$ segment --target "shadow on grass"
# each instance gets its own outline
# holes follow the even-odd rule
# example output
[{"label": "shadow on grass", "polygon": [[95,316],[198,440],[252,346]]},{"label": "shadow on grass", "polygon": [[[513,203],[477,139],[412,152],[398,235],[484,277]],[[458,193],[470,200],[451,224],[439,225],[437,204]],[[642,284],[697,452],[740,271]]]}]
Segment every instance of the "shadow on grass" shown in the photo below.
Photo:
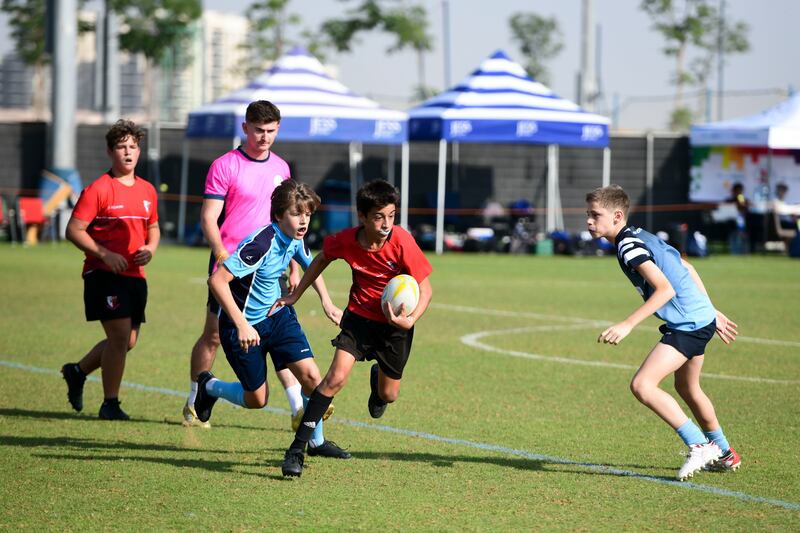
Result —
[{"label": "shadow on grass", "polygon": [[252,471],[253,468],[263,468],[262,466],[251,463],[230,461],[199,459],[185,459],[165,457],[126,455],[107,455],[88,457],[83,455],[42,453],[44,454],[32,454],[36,457],[44,459],[61,460],[88,461],[94,462],[98,461],[111,462],[121,461],[132,462],[143,462],[180,468],[196,468],[213,472],[232,473],[260,478],[271,477],[266,473],[260,473]]},{"label": "shadow on grass", "polygon": [[[97,422],[103,424],[153,424],[175,426],[183,428],[182,422],[168,419],[155,419],[139,418],[133,415],[131,419],[127,421],[111,421],[101,420],[96,416],[87,412],[41,411],[13,408],[0,408],[0,416],[23,418],[45,419],[56,420],[75,420],[91,422]],[[269,432],[284,433],[284,429],[219,423],[216,418],[213,423],[213,428],[266,431]],[[186,428],[189,429],[196,429],[199,431],[205,431],[205,428]]]}]

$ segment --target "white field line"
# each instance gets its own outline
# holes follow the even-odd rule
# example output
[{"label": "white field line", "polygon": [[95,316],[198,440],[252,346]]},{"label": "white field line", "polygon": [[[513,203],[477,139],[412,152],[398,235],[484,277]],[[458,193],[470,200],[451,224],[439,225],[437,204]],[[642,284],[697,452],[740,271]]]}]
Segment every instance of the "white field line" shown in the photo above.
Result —
[{"label": "white field line", "polygon": [[[597,323],[585,323],[587,324],[563,325],[544,325],[488,331],[484,331],[468,334],[460,337],[460,341],[466,345],[481,350],[521,358],[567,364],[586,366],[631,370],[635,370],[639,367],[627,364],[588,360],[558,356],[551,356],[495,347],[480,340],[486,337],[498,335],[506,335],[539,331],[549,331],[572,330],[593,327],[597,327]],[[727,375],[703,372],[703,377],[707,378],[749,382],[788,385],[800,385],[800,380],[786,380],[756,377]]]},{"label": "white field line", "polygon": [[[732,498],[749,503],[762,503],[794,511],[800,511],[800,503],[762,497],[717,487],[668,479],[588,462],[577,461],[493,444],[440,436],[425,432],[421,432],[372,423],[346,419],[337,416],[327,422],[428,440],[435,442],[460,446],[554,464],[565,465],[600,473],[631,478],[682,489],[708,493],[719,496]],[[187,393],[161,387],[155,387],[123,381],[125,387],[148,393],[154,393],[177,397],[183,399]],[[8,368],[57,377],[61,377],[57,370],[31,366],[0,359],[0,366]],[[286,410],[267,406],[262,410],[284,416],[290,413]],[[99,383],[100,379],[89,375],[88,381]]]}]

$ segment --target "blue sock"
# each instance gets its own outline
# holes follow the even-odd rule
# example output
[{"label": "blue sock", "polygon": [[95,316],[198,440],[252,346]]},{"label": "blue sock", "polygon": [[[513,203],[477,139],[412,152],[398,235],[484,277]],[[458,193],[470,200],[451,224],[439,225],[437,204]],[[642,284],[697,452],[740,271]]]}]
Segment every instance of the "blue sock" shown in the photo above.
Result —
[{"label": "blue sock", "polygon": [[721,427],[717,429],[712,431],[703,432],[710,442],[711,441],[715,442],[721,449],[723,455],[730,450],[730,446],[725,436]]},{"label": "blue sock", "polygon": [[244,401],[244,390],[240,382],[224,382],[213,377],[206,385],[206,392],[219,398],[223,398],[232,403],[246,408],[247,407]]},{"label": "blue sock", "polygon": [[708,442],[707,438],[695,423],[690,419],[682,425],[676,431],[687,446],[699,444],[704,444]]},{"label": "blue sock", "polygon": [[[312,434],[312,436],[308,444],[313,447],[321,446],[324,442],[323,427],[323,423],[321,419],[317,424]],[[303,404],[304,410],[309,401],[309,397],[302,393]]]}]

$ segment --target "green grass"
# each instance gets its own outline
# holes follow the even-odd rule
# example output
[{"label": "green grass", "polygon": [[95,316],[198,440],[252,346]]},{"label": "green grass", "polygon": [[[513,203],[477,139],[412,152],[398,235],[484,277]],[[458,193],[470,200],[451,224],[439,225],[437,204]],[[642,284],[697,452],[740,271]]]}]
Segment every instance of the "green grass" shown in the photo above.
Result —
[{"label": "green grass", "polygon": [[[741,339],[728,348],[716,339],[709,347],[703,383],[734,446],[743,456],[743,467],[735,474],[699,473],[691,484],[671,483],[682,461],[683,446],[673,431],[633,398],[627,388],[632,373],[658,338],[656,319],[648,319],[617,348],[595,343],[602,326],[585,321],[612,322],[626,317],[641,301],[613,259],[482,255],[432,256],[434,303],[417,327],[414,347],[399,399],[378,422],[368,418],[368,364],[357,365],[346,388],[336,399],[336,415],[326,424],[325,435],[353,451],[351,461],[309,458],[302,479],[284,480],[280,474],[281,455],[292,439],[285,397],[279,387],[272,389],[271,410],[253,412],[218,404],[209,430],[180,426],[180,412],[188,386],[188,358],[204,320],[206,250],[163,246],[148,269],[150,301],[139,344],[129,357],[124,380],[150,388],[122,387],[123,408],[135,419],[128,423],[107,423],[96,418],[103,391],[98,381],[87,381],[84,413],[71,411],[58,370],[64,362],[78,360],[101,335],[100,325],[83,321],[81,255],[69,245],[44,245],[29,249],[0,246],[0,297],[4,306],[0,328],[0,529],[19,530],[466,530],[470,531],[567,530],[796,531],[800,529],[800,330],[797,317],[800,298],[800,263],[783,257],[715,257],[695,262],[717,306],[739,323]],[[326,321],[312,293],[297,308],[323,373],[329,364],[335,328]],[[326,273],[326,281],[338,304],[344,304],[351,277],[346,264],[336,261]],[[214,371],[224,379],[234,378],[221,351]],[[629,365],[623,368],[574,364],[575,360]],[[487,346],[465,344],[461,337],[486,332],[474,341]],[[278,383],[270,369],[269,385]]]}]

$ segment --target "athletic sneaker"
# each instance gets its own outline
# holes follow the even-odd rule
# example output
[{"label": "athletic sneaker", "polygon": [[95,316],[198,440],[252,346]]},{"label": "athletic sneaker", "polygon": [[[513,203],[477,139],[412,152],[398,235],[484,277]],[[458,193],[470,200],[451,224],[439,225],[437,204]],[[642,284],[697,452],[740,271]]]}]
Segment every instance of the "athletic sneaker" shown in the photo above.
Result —
[{"label": "athletic sneaker", "polygon": [[372,418],[380,418],[384,413],[388,404],[379,398],[378,391],[378,373],[379,367],[377,363],[372,365],[370,373],[370,383],[371,393],[368,400],[368,409]]},{"label": "athletic sneaker", "polygon": [[307,452],[309,456],[317,456],[342,459],[349,459],[352,455],[345,450],[340,448],[335,442],[329,440],[325,440],[320,446],[314,447],[309,444],[308,450]]},{"label": "athletic sneaker", "polygon": [[[298,429],[302,420],[304,413],[304,409],[302,406],[295,415],[291,417],[291,424],[292,430],[296,432]],[[335,409],[333,404],[330,404],[326,411],[323,415],[322,420],[324,421],[328,419],[333,414]]]},{"label": "athletic sneaker", "polygon": [[303,451],[289,448],[285,453],[284,460],[282,464],[282,472],[283,476],[290,476],[297,477],[301,476],[304,462],[304,455]]},{"label": "athletic sneaker", "polygon": [[66,382],[68,387],[68,400],[74,410],[80,412],[83,407],[83,400],[82,396],[84,385],[86,380],[86,376],[79,368],[77,363],[69,363],[62,366],[61,371],[63,378]]},{"label": "athletic sneaker", "polygon": [[693,476],[697,472],[707,465],[717,460],[721,454],[721,450],[717,444],[712,442],[702,444],[690,445],[686,460],[684,464],[679,471],[677,477],[681,482]]},{"label": "athletic sneaker", "polygon": [[195,414],[200,422],[207,422],[210,418],[212,409],[218,398],[209,394],[206,390],[206,385],[210,379],[214,377],[212,373],[208,371],[203,371],[198,376],[198,387],[194,405]]},{"label": "athletic sneaker", "polygon": [[195,427],[210,428],[211,426],[209,421],[204,422],[200,421],[197,415],[193,406],[189,405],[188,399],[183,408],[182,414],[183,418],[182,424],[186,427]]},{"label": "athletic sneaker", "polygon": [[738,453],[731,447],[726,454],[723,455],[716,461],[706,467],[706,470],[713,471],[735,471],[741,466],[741,459]]},{"label": "athletic sneaker", "polygon": [[116,399],[106,399],[102,404],[99,411],[99,418],[105,420],[129,420],[130,418],[120,407],[120,402]]}]

